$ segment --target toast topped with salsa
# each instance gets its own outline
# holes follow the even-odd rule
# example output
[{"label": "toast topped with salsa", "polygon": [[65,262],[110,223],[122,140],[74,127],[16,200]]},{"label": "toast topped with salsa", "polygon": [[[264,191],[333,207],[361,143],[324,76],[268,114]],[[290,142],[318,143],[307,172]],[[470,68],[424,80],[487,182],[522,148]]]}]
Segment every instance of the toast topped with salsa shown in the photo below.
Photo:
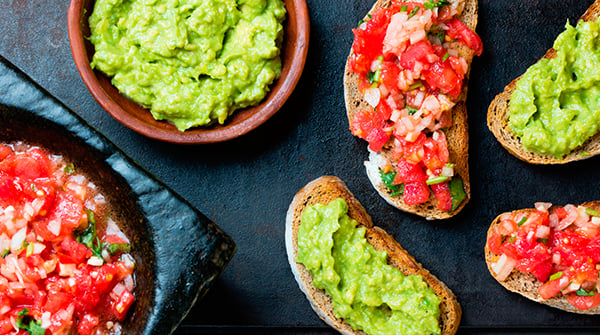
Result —
[{"label": "toast topped with salsa", "polygon": [[344,79],[346,109],[352,133],[369,143],[370,158],[365,164],[370,181],[385,200],[399,209],[431,219],[441,219],[453,216],[463,208],[470,198],[470,188],[468,168],[468,132],[465,100],[470,66],[473,56],[480,55],[483,49],[482,42],[475,32],[478,6],[476,0],[424,0],[409,2],[390,0],[378,0],[354,31],[355,39],[346,64]]}]

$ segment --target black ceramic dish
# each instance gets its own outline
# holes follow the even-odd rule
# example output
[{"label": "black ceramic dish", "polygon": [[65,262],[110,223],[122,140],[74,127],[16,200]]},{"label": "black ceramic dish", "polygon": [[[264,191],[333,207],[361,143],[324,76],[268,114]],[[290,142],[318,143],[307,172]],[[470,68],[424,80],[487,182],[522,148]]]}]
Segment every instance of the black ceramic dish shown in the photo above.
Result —
[{"label": "black ceramic dish", "polygon": [[235,244],[224,232],[175,193],[136,164],[112,143],[23,74],[0,57],[0,142],[21,141],[46,148],[50,152],[62,155],[92,179],[108,197],[114,211],[120,213],[122,228],[132,241],[132,253],[136,261],[136,301],[123,325],[123,334],[171,334],[192,307],[198,297],[203,296],[216,276],[220,274],[235,252]]}]

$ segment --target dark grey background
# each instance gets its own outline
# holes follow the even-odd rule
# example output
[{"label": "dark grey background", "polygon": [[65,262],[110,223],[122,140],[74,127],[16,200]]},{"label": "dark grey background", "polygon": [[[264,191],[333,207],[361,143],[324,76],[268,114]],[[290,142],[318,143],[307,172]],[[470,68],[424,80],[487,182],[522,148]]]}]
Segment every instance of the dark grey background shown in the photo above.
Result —
[{"label": "dark grey background", "polygon": [[495,140],[485,123],[487,108],[494,95],[545,53],[568,19],[574,22],[593,1],[535,0],[523,1],[501,0],[480,0],[478,32],[485,44],[484,54],[473,62],[468,96],[472,200],[461,213],[450,220],[431,222],[396,210],[385,203],[370,186],[362,166],[367,156],[366,143],[350,135],[344,109],[342,79],[344,62],[352,42],[351,30],[372,5],[371,0],[308,0],[311,19],[311,41],[305,69],[297,88],[283,108],[268,122],[245,136],[227,143],[199,146],[178,146],[150,140],[122,126],[101,109],[84,85],[74,65],[69,46],[66,21],[68,0],[0,0],[0,53],[104,134],[133,158],[214,221],[236,241],[239,251],[210,292],[190,313],[176,334],[294,334],[298,333],[327,334],[333,333],[315,315],[294,281],[287,262],[283,237],[285,213],[294,194],[306,183],[324,174],[336,175],[343,179],[379,225],[394,235],[401,244],[454,291],[463,307],[462,332],[474,334],[495,331],[499,333],[551,331],[560,334],[577,329],[600,333],[600,317],[574,315],[537,304],[504,290],[489,274],[482,256],[486,232],[490,222],[501,212],[532,206],[535,201],[549,201],[556,204],[577,203],[600,199],[598,183],[598,158],[561,166],[530,166],[509,155]]}]

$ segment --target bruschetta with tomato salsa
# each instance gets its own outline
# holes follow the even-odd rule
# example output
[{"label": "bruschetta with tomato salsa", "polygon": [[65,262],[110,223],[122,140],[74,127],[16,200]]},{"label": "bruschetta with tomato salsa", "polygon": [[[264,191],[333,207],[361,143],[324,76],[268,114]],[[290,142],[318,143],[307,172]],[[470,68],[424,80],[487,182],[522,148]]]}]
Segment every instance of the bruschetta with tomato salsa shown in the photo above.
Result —
[{"label": "bruschetta with tomato salsa", "polygon": [[535,208],[518,210],[498,216],[492,223],[488,231],[485,249],[485,257],[488,268],[493,277],[508,290],[518,293],[531,300],[570,312],[585,314],[600,314],[600,216],[600,202],[596,201],[579,205],[553,206],[549,203],[536,203]]},{"label": "bruschetta with tomato salsa", "polygon": [[431,219],[441,219],[453,216],[463,208],[470,198],[470,189],[468,169],[468,140],[466,107],[465,103],[469,70],[473,56],[481,54],[483,49],[481,38],[474,32],[477,21],[477,0],[424,0],[408,2],[392,0],[378,0],[368,14],[353,31],[355,38],[346,65],[344,80],[346,108],[352,134],[367,141],[370,155],[365,165],[370,180],[382,197],[397,208]]}]

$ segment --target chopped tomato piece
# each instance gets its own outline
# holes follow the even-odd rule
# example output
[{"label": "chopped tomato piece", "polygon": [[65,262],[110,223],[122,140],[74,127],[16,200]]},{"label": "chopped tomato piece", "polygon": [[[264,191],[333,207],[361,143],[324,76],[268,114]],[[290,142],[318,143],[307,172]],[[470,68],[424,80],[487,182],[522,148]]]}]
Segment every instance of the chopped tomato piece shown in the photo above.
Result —
[{"label": "chopped tomato piece", "polygon": [[553,280],[550,280],[542,285],[539,289],[538,292],[543,299],[549,299],[553,297],[558,294],[562,290],[569,285],[570,281],[569,281],[564,274],[563,277],[558,278]]},{"label": "chopped tomato piece", "polygon": [[424,183],[427,179],[427,175],[423,171],[422,167],[418,164],[414,164],[405,160],[401,160],[398,164],[397,169],[397,173],[396,178],[398,178],[399,183],[408,183],[417,182]]},{"label": "chopped tomato piece", "polygon": [[350,125],[350,129],[354,135],[366,140],[369,142],[369,148],[373,151],[377,152],[380,151],[390,138],[391,134],[384,131],[383,129],[387,123],[382,119],[380,114],[364,110],[366,111],[361,111],[355,114]]},{"label": "chopped tomato piece", "polygon": [[483,50],[483,44],[479,36],[467,27],[458,19],[454,18],[444,23],[448,28],[447,33],[449,37],[453,39],[458,39],[462,43],[474,51],[475,55],[480,56]]},{"label": "chopped tomato piece", "polygon": [[444,93],[449,95],[456,100],[460,94],[462,86],[462,81],[454,71],[449,63],[440,61],[432,63],[428,69],[424,70],[423,75],[428,85],[434,89],[440,89]]},{"label": "chopped tomato piece", "polygon": [[429,197],[429,188],[426,183],[422,182],[410,182],[405,184],[404,188],[403,197],[403,201],[409,206],[423,203],[427,201]]},{"label": "chopped tomato piece", "polygon": [[0,161],[4,160],[7,156],[11,155],[13,152],[12,148],[8,146],[0,144]]},{"label": "chopped tomato piece", "polygon": [[446,212],[450,212],[452,208],[452,198],[448,183],[449,182],[444,182],[440,183],[431,185],[431,188],[438,202],[437,208],[441,210]]},{"label": "chopped tomato piece", "polygon": [[600,305],[600,294],[596,294],[592,296],[577,296],[576,294],[572,294],[567,297],[567,301],[572,305],[581,310],[585,310],[594,308]]},{"label": "chopped tomato piece", "polygon": [[40,178],[49,177],[51,170],[50,161],[47,155],[39,149],[35,148],[21,154],[14,154],[7,157],[2,161],[0,163],[0,171],[3,171],[11,175],[18,176],[21,178],[30,180]]},{"label": "chopped tomato piece", "polygon": [[[400,71],[398,67],[394,62],[388,61],[384,61],[381,66],[381,73],[380,80],[383,85],[390,91],[395,89],[398,85],[398,78]],[[385,118],[387,119],[390,117],[389,115]]]},{"label": "chopped tomato piece", "polygon": [[382,45],[385,34],[390,21],[390,17],[384,8],[380,8],[372,13],[371,19],[366,22],[364,29],[353,29],[354,36],[355,36],[352,48],[353,52],[348,63],[353,72],[366,74],[370,69],[371,63],[382,54],[383,45]]},{"label": "chopped tomato piece", "polygon": [[124,290],[117,300],[112,305],[112,310],[114,315],[120,320],[124,320],[126,316],[128,310],[134,301],[134,297],[128,290]]},{"label": "chopped tomato piece", "polygon": [[409,46],[405,52],[401,55],[400,60],[400,65],[405,69],[413,71],[415,70],[416,63],[427,64],[431,63],[430,58],[431,55],[435,55],[434,49],[432,47],[429,41],[423,40]]}]

